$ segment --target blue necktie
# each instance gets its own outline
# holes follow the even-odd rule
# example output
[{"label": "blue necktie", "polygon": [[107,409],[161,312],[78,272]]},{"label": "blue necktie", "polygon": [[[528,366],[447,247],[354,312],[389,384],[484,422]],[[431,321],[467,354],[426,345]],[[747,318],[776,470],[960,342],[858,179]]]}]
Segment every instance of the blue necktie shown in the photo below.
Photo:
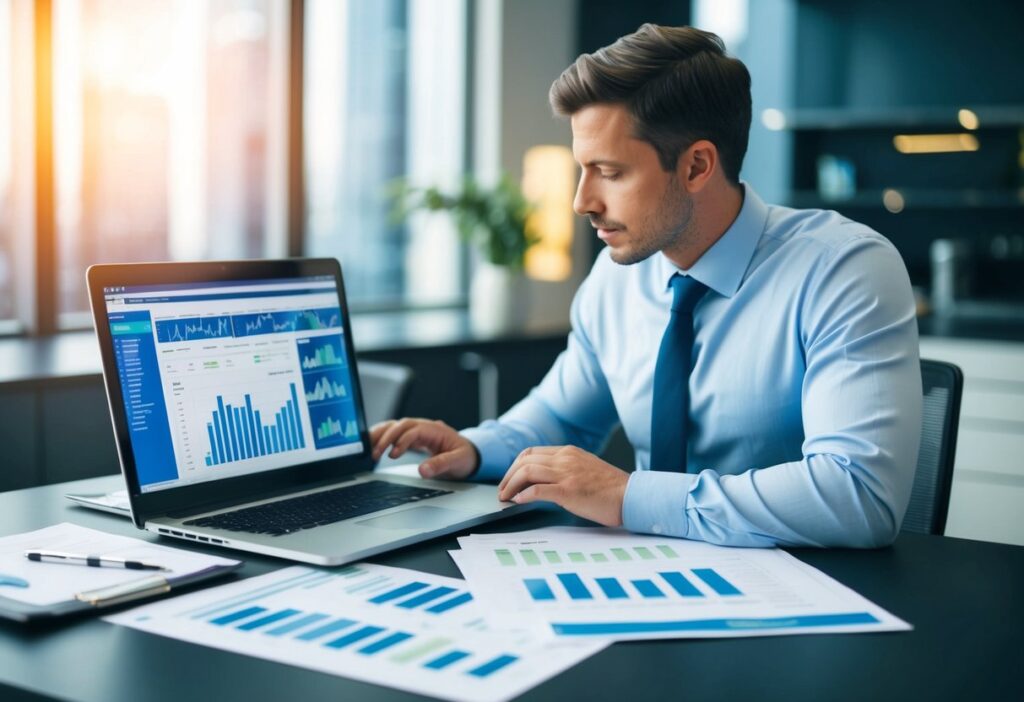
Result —
[{"label": "blue necktie", "polygon": [[660,346],[654,378],[651,436],[651,470],[687,472],[687,441],[689,417],[689,378],[692,367],[692,353],[694,340],[693,311],[697,303],[708,289],[705,285],[687,276],[675,274],[670,282],[674,293],[671,316]]}]

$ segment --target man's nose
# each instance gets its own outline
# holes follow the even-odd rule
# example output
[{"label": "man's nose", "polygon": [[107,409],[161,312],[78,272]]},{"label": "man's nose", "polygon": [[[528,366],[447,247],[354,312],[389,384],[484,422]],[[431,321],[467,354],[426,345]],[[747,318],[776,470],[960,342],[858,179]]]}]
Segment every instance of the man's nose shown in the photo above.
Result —
[{"label": "man's nose", "polygon": [[601,210],[599,198],[597,198],[590,183],[590,180],[585,173],[580,178],[574,199],[573,206],[575,212],[580,215],[585,215],[591,213],[599,213]]}]

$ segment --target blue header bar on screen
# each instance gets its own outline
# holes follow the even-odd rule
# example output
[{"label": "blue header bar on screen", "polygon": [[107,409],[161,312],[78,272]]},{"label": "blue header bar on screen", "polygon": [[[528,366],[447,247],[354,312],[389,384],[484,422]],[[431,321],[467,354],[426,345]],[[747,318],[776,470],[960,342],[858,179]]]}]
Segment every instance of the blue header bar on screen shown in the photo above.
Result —
[{"label": "blue header bar on screen", "polygon": [[150,285],[104,287],[104,294],[142,293],[168,291],[176,291],[225,287],[263,286],[270,285],[290,285],[306,283],[322,283],[335,281],[333,276],[326,275],[295,278],[281,278],[253,280],[212,281],[189,283],[173,283]]}]

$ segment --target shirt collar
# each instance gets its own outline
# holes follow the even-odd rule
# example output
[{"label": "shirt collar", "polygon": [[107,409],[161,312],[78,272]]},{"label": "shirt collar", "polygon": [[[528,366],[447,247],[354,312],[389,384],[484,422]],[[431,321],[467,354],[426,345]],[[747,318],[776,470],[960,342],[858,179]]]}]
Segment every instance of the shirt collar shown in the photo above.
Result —
[{"label": "shirt collar", "polygon": [[673,274],[681,272],[692,277],[724,297],[732,297],[741,285],[767,221],[768,208],[749,184],[741,182],[744,192],[744,200],[738,215],[732,224],[713,246],[708,249],[688,271],[681,271],[664,254],[660,255],[660,272],[667,290]]}]

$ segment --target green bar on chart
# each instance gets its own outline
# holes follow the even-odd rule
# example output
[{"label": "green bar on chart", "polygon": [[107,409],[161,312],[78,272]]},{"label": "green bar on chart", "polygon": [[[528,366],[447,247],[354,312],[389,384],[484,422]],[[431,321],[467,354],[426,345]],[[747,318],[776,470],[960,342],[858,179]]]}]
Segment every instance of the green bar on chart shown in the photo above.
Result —
[{"label": "green bar on chart", "polygon": [[611,550],[614,556],[620,561],[629,561],[633,559],[626,550],[622,548],[612,548]]},{"label": "green bar on chart", "polygon": [[529,566],[540,565],[540,560],[535,551],[528,549],[519,550],[523,561]]},{"label": "green bar on chart", "polygon": [[595,553],[591,554],[592,561],[600,563],[608,562],[608,559],[606,555],[602,553]]},{"label": "green bar on chart", "polygon": [[654,554],[646,547],[635,547],[634,549],[639,556],[644,560],[651,560],[656,558]]},{"label": "green bar on chart", "polygon": [[498,549],[494,551],[499,561],[502,566],[515,566],[516,562],[511,552],[507,549]]},{"label": "green bar on chart", "polygon": [[407,663],[421,657],[452,644],[452,639],[442,638],[435,638],[429,640],[418,646],[401,653],[395,655],[390,658],[391,661],[399,663]]},{"label": "green bar on chart", "polygon": [[666,556],[670,558],[678,558],[678,554],[670,547],[666,545],[658,545],[657,548]]},{"label": "green bar on chart", "polygon": [[578,552],[570,552],[568,555],[571,562],[575,563],[579,563],[586,562],[586,558],[582,553]]},{"label": "green bar on chart", "polygon": [[548,562],[554,564],[558,564],[562,562],[562,561],[559,555],[556,551],[544,551],[544,554]]}]

